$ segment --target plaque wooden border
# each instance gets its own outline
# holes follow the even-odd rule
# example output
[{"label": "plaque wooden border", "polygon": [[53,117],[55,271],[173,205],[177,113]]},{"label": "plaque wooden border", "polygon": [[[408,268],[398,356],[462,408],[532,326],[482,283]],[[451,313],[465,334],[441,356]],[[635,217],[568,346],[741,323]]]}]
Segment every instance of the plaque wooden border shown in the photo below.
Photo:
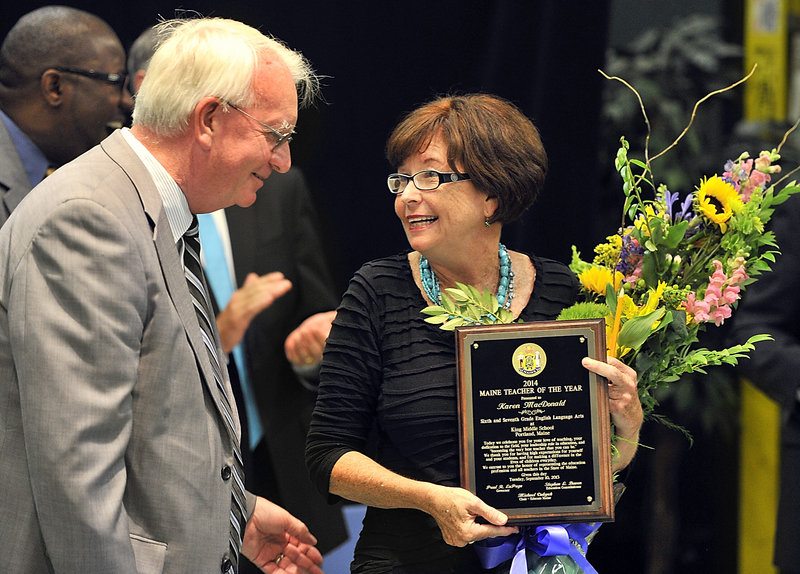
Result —
[{"label": "plaque wooden border", "polygon": [[[614,520],[611,462],[610,423],[607,381],[579,365],[582,379],[563,386],[539,387],[545,389],[579,389],[575,400],[589,404],[589,412],[574,415],[582,421],[573,423],[587,428],[586,436],[553,439],[553,441],[571,441],[572,446],[586,444],[585,448],[571,449],[569,455],[562,452],[563,442],[548,443],[547,437],[517,440],[520,433],[528,437],[552,425],[537,426],[533,413],[527,417],[530,426],[511,427],[507,435],[503,426],[506,420],[514,420],[514,410],[507,418],[503,412],[496,420],[480,419],[476,423],[473,403],[474,391],[498,394],[524,393],[538,387],[524,381],[537,383],[547,370],[552,374],[560,368],[544,361],[538,373],[539,356],[522,349],[542,349],[539,344],[554,350],[569,347],[571,354],[576,343],[582,355],[602,360],[606,358],[605,323],[603,319],[552,321],[462,327],[456,329],[456,341],[461,485],[507,515],[511,525],[583,522],[606,522]],[[475,473],[478,459],[483,472],[497,467],[484,464],[487,460],[496,461],[498,457],[492,450],[497,441],[484,441],[476,446],[476,427],[487,426],[495,436],[508,437],[516,458],[510,458],[511,468],[521,452],[535,452],[519,464],[528,471],[536,467],[539,472],[529,472],[508,479],[515,482],[501,486],[500,491],[512,487],[517,497],[529,497],[523,501],[507,505],[509,494],[499,494],[497,485],[478,488],[482,475]],[[492,381],[473,380],[473,354],[483,343],[486,354],[499,340],[502,346],[517,345],[517,357],[488,355],[498,378]],[[584,485],[582,480],[563,484],[544,478],[565,474],[540,470],[559,464],[557,456],[573,456],[579,451],[585,453],[561,467],[583,466],[583,477],[590,476],[591,485]],[[521,399],[540,397],[518,394],[520,402],[516,408],[529,413],[539,412],[538,416],[565,419],[571,415],[548,414],[547,410],[531,409],[530,405],[551,405],[548,401],[528,402]],[[570,489],[590,494],[578,502],[558,503],[559,496],[571,496]],[[540,453],[555,450],[548,458]],[[499,403],[497,408],[508,408],[506,403]],[[525,492],[538,486],[539,492]],[[530,368],[527,372],[522,365],[525,361]],[[481,391],[478,387],[492,388],[490,391]],[[551,355],[542,351],[545,361]],[[577,342],[562,337],[577,337]],[[483,454],[488,446],[489,458]]]}]

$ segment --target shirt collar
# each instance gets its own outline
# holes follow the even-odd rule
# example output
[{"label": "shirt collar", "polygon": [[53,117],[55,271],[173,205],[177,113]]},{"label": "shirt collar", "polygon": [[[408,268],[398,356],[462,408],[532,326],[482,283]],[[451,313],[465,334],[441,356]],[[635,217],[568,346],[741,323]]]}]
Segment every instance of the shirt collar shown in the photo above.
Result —
[{"label": "shirt collar", "polygon": [[0,109],[0,117],[5,125],[9,134],[11,140],[17,150],[30,182],[32,188],[42,181],[48,168],[50,163],[44,154],[28,136]]},{"label": "shirt collar", "polygon": [[174,240],[176,244],[192,224],[193,217],[184,194],[179,186],[166,170],[150,152],[131,132],[128,128],[123,128],[121,132],[126,141],[146,167],[154,182],[162,201]]}]

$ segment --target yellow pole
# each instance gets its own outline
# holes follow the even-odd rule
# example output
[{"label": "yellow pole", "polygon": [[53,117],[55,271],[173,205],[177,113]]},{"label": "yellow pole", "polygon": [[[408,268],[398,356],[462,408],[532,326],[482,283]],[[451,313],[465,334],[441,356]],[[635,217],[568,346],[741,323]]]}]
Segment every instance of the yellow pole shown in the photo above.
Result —
[{"label": "yellow pole", "polygon": [[[739,500],[739,574],[777,574],[778,570],[772,564],[778,500],[779,468],[780,416],[778,405],[748,381],[742,381],[741,390],[740,489]],[[757,71],[744,85],[744,119],[750,122],[768,124],[785,122],[787,118],[790,79],[789,74],[790,13],[797,13],[798,0],[746,0],[744,34],[745,62],[744,70],[748,71],[757,63]]]},{"label": "yellow pole", "polygon": [[780,420],[779,409],[776,403],[748,381],[743,380],[741,387],[742,408],[741,412],[739,533],[739,574],[778,574],[778,570],[772,565],[778,501]]},{"label": "yellow pole", "polygon": [[787,116],[789,39],[788,24],[789,0],[746,0],[744,37],[745,57],[745,70],[750,71],[755,63],[758,67],[756,73],[744,84],[744,115],[746,120],[756,122],[784,122]]}]

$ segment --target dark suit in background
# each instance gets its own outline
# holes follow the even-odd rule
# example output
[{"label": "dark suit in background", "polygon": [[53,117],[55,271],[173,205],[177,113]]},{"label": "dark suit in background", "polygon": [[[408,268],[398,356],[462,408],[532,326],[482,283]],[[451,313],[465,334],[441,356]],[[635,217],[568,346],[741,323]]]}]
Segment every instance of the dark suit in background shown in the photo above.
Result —
[{"label": "dark suit in background", "polygon": [[738,343],[755,334],[770,333],[776,341],[758,343],[750,359],[739,362],[740,372],[779,404],[781,409],[780,492],[774,561],[783,574],[800,572],[800,493],[796,487],[800,472],[800,406],[798,395],[800,388],[800,198],[794,196],[777,210],[772,223],[781,254],[772,265],[772,271],[761,276],[756,284],[748,289],[734,317],[731,331],[732,341]]},{"label": "dark suit in background", "polygon": [[340,507],[328,505],[311,484],[304,460],[305,439],[316,394],[301,383],[284,353],[284,340],[310,314],[336,309],[340,298],[334,287],[319,232],[317,216],[303,174],[295,168],[284,174],[274,173],[264,183],[255,204],[245,209],[234,206],[225,210],[238,285],[243,285],[248,272],[260,275],[279,270],[293,283],[292,289],[255,317],[246,331],[244,341],[250,381],[261,417],[264,434],[253,455],[253,463],[246,475],[248,488],[278,503],[305,522],[318,539],[317,548],[324,553],[345,541],[347,535]]}]

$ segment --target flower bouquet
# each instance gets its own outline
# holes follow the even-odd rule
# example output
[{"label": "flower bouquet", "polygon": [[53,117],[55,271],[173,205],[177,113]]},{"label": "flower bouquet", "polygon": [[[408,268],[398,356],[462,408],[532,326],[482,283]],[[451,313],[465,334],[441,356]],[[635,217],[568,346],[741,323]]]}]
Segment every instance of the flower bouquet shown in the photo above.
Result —
[{"label": "flower bouquet", "polygon": [[[793,181],[781,187],[771,184],[773,175],[780,172],[778,149],[763,151],[754,159],[746,152],[725,164],[723,174],[703,178],[695,190],[682,198],[662,185],[656,185],[649,164],[627,157],[628,143],[623,139],[614,165],[622,178],[625,197],[623,224],[618,232],[596,247],[594,260],[586,263],[574,249],[570,268],[578,275],[586,301],[563,310],[560,319],[605,317],[608,353],[631,365],[637,371],[640,397],[646,415],[652,415],[657,403],[654,394],[656,388],[678,380],[683,373],[704,372],[709,365],[734,364],[753,350],[755,342],[770,339],[769,335],[757,335],[740,344],[720,351],[696,347],[699,333],[711,323],[718,326],[730,317],[745,287],[768,269],[778,250],[773,233],[764,229],[776,207],[800,189]],[[652,199],[645,199],[644,188],[654,191]]]}]

